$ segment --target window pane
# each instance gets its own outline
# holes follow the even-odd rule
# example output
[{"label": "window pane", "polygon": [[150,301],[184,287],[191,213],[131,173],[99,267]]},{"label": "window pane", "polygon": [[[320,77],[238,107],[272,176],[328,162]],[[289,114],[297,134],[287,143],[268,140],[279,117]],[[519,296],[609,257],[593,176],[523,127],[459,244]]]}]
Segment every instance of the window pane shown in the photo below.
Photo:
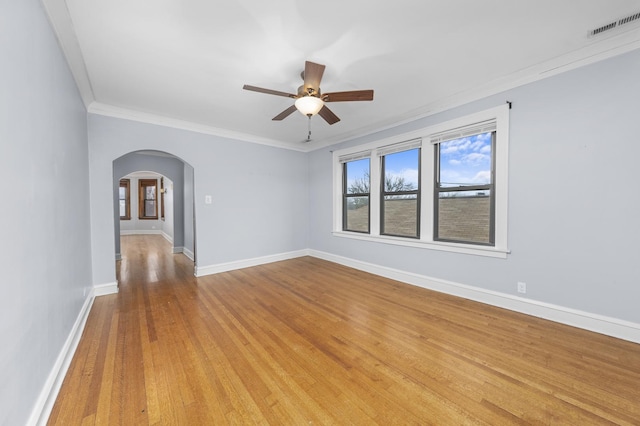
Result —
[{"label": "window pane", "polygon": [[420,148],[409,150],[391,154],[384,156],[384,173],[385,177],[384,188],[384,192],[392,192],[414,190],[418,189],[419,181],[419,160]]},{"label": "window pane", "polygon": [[439,168],[440,174],[439,179],[440,187],[454,187],[487,184],[491,183],[492,157],[492,133],[484,133],[441,143],[439,150],[440,155],[439,162]]},{"label": "window pane", "polygon": [[145,198],[149,200],[155,200],[155,190],[156,190],[155,186],[146,186],[145,189]]},{"label": "window pane", "polygon": [[125,217],[126,215],[126,201],[124,200],[120,200],[119,203],[119,213],[120,217]]},{"label": "window pane", "polygon": [[126,199],[126,189],[128,188],[120,186],[119,189],[119,199],[122,200]]},{"label": "window pane", "polygon": [[345,162],[346,183],[346,194],[368,194],[370,191],[370,160],[367,158],[346,163]]},{"label": "window pane", "polygon": [[369,196],[363,196],[361,197],[348,197],[346,200],[345,223],[345,230],[363,232],[369,232]]},{"label": "window pane", "polygon": [[[412,237],[418,237],[419,199],[418,194],[419,184],[420,148],[384,155],[383,160],[383,173],[384,179],[381,197],[382,201],[382,213],[381,234]],[[406,191],[414,191],[408,195]]]},{"label": "window pane", "polygon": [[153,217],[156,215],[155,206],[155,201],[153,200],[145,200],[145,205],[144,216],[149,217]]},{"label": "window pane", "polygon": [[437,231],[438,239],[466,242],[487,244],[491,243],[490,235],[491,213],[491,203],[490,190],[484,190],[440,192],[438,200],[438,227]]},{"label": "window pane", "polygon": [[384,216],[383,233],[385,234],[402,236],[417,237],[418,199],[417,194],[409,195],[390,195],[384,196]]}]

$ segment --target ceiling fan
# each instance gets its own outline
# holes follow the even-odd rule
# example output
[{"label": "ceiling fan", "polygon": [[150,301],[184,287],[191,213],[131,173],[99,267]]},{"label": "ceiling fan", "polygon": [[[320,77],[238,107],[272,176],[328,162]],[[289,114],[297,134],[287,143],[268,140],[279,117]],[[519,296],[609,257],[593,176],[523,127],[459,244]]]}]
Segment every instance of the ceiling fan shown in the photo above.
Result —
[{"label": "ceiling fan", "polygon": [[361,101],[369,101],[373,100],[373,90],[366,90],[348,91],[328,93],[321,93],[320,84],[326,65],[305,61],[305,70],[301,73],[301,77],[304,81],[303,85],[299,87],[296,94],[289,93],[248,85],[244,85],[242,89],[263,93],[292,98],[296,100],[294,104],[277,115],[271,120],[280,121],[287,117],[297,109],[303,114],[310,118],[317,113],[329,124],[331,125],[341,120],[324,104],[328,102]]}]

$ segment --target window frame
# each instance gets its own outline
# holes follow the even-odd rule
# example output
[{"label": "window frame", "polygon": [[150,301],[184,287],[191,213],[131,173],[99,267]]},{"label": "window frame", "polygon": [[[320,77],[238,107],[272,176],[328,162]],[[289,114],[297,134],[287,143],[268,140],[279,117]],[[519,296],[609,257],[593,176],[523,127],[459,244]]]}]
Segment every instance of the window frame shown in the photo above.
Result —
[{"label": "window frame", "polygon": [[[333,236],[387,244],[498,258],[506,258],[509,253],[507,235],[509,124],[509,105],[505,104],[420,129],[364,144],[333,151]],[[435,172],[434,168],[436,148],[432,136],[488,121],[494,121],[496,132],[493,167],[495,171],[494,176],[494,246],[457,242],[436,240],[434,230],[435,223],[434,216]],[[420,237],[416,238],[381,235],[380,228],[381,191],[370,191],[370,232],[366,234],[342,230],[342,210],[343,172],[341,159],[359,152],[368,152],[371,159],[370,166],[370,188],[380,188],[381,161],[378,152],[391,145],[404,143],[413,139],[422,139],[420,163]]]},{"label": "window frame", "polygon": [[[125,216],[120,216],[120,220],[131,220],[131,214],[130,191],[130,179],[120,179],[119,184],[119,188],[125,188],[125,199],[124,197],[125,205]],[[123,200],[119,196],[119,202]]]},{"label": "window frame", "polygon": [[[369,157],[369,192],[365,193],[348,193],[347,180],[347,166],[349,162],[359,161],[365,158],[354,159],[350,161],[346,161],[342,162],[342,216],[342,231],[349,232],[354,232],[362,234],[366,234],[370,233],[371,227],[371,173],[371,160]],[[348,198],[366,197],[368,198],[367,213],[368,218],[367,223],[368,227],[367,231],[351,230],[347,229],[348,215],[347,217],[348,207]]]},{"label": "window frame", "polygon": [[[421,181],[420,177],[422,172],[421,162],[422,158],[422,147],[420,146],[415,148],[409,147],[395,151],[380,155],[381,166],[380,185],[380,235],[404,238],[420,239],[420,228],[421,222],[420,218],[421,204]],[[410,190],[390,192],[385,190],[386,176],[386,156],[398,153],[412,150],[414,149],[418,149],[418,184],[416,190]],[[414,236],[395,234],[385,232],[385,196],[404,195],[411,195],[415,194],[417,206],[416,211],[416,235]]]},{"label": "window frame", "polygon": [[165,196],[164,177],[160,177],[160,218],[163,222],[165,219]]},{"label": "window frame", "polygon": [[[444,187],[440,186],[440,150],[441,144],[448,141],[439,142],[434,144],[434,188],[433,192],[434,202],[433,220],[434,218],[433,231],[433,237],[434,241],[471,244],[476,245],[495,246],[495,199],[496,195],[495,190],[496,164],[495,162],[497,130],[481,132],[466,135],[471,136],[482,134],[491,133],[491,168],[490,172],[491,180],[490,184],[483,184],[452,187]],[[485,243],[461,240],[442,238],[439,235],[439,213],[440,193],[449,192],[480,191],[478,190],[488,190],[490,194],[489,209],[490,222],[489,225],[489,242]],[[466,136],[454,139],[450,139],[449,141],[460,139]]]},{"label": "window frame", "polygon": [[[158,200],[159,196],[158,189],[158,179],[146,178],[148,179],[139,179],[138,182],[139,192],[138,203],[138,207],[139,212],[138,217],[139,220],[158,220]],[[154,216],[145,216],[145,202],[148,200],[144,197],[146,193],[145,188],[152,186],[155,188],[154,208],[155,214]]]}]

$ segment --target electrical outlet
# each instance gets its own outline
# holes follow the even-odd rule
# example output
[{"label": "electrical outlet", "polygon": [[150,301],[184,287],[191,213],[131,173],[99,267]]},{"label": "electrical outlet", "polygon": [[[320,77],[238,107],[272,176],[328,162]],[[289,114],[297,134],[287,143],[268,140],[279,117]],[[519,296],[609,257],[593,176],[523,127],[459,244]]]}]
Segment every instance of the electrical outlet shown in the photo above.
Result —
[{"label": "electrical outlet", "polygon": [[526,283],[524,282],[518,282],[517,285],[517,289],[518,293],[526,293]]}]

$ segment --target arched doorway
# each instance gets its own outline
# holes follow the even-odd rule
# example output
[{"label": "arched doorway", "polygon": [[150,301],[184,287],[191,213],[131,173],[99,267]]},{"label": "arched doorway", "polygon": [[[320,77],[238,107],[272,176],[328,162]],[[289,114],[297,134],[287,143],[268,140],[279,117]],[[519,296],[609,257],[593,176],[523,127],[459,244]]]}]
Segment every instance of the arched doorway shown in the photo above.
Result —
[{"label": "arched doorway", "polygon": [[[194,274],[196,265],[194,190],[194,169],[183,160],[169,153],[158,151],[147,150],[132,152],[122,156],[113,161],[114,207],[114,238],[116,260],[121,255],[121,233],[158,233],[170,241],[173,253],[182,253],[194,262]],[[129,219],[123,219],[123,197],[128,191],[129,203],[125,202],[125,214],[127,203],[129,208]],[[148,199],[143,194],[148,194]]]}]

